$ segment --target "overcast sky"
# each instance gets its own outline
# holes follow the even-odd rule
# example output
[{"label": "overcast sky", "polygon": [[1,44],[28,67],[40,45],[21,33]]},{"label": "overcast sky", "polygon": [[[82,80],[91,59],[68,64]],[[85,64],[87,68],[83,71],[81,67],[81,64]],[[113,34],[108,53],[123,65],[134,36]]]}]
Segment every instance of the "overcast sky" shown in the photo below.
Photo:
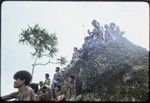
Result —
[{"label": "overcast sky", "polygon": [[[46,28],[49,33],[56,33],[58,38],[58,46],[59,51],[57,56],[65,56],[69,62],[73,52],[73,47],[77,47],[79,48],[83,45],[84,37],[88,35],[87,33],[87,29],[92,30],[91,20],[95,19],[100,22],[100,25],[108,24],[111,22],[113,22],[120,26],[121,30],[125,31],[124,37],[125,37],[129,40],[135,44],[145,48],[149,51],[149,7],[148,3],[144,2],[23,2],[17,1],[19,2],[13,2],[7,1],[2,3],[1,30],[1,89],[1,94],[4,95],[17,90],[13,88],[13,81],[14,83],[13,77],[14,73],[20,70],[27,70],[31,72],[32,65],[34,58],[30,55],[31,49],[29,46],[18,44],[19,36],[21,32],[21,28],[26,29],[28,25],[33,26],[38,23],[41,27]],[[49,73],[52,80],[55,71],[55,67],[60,65],[50,64],[46,66],[39,66],[35,68],[34,77],[33,82],[38,82],[45,79],[44,77],[45,73]]]}]

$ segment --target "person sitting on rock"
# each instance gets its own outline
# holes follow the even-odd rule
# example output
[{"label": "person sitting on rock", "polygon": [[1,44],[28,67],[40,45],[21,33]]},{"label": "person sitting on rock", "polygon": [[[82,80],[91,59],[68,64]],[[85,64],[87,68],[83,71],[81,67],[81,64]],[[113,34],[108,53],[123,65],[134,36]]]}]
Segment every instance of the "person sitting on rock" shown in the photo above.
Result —
[{"label": "person sitting on rock", "polygon": [[99,22],[98,23],[95,19],[94,21],[93,19],[92,24],[94,28],[92,32],[91,33],[89,29],[88,32],[88,33],[92,39],[100,38],[98,39],[103,40],[103,32]]},{"label": "person sitting on rock", "polygon": [[78,47],[74,47],[74,52],[72,57],[71,64],[76,64],[80,57],[80,53],[78,49],[76,48]]},{"label": "person sitting on rock", "polygon": [[109,27],[110,33],[112,36],[113,40],[116,40],[117,37],[116,32],[116,24],[114,23],[110,23],[110,29]]},{"label": "person sitting on rock", "polygon": [[84,38],[84,44],[82,46],[83,50],[84,49],[88,48],[88,46],[90,42],[90,37],[88,36]]},{"label": "person sitting on rock", "polygon": [[105,41],[107,42],[111,40],[112,40],[112,36],[109,30],[109,28],[108,24],[106,24],[104,25],[105,29]]},{"label": "person sitting on rock", "polygon": [[61,80],[61,76],[59,70],[60,72],[60,68],[58,67],[57,66],[55,71],[57,72],[54,74],[53,82],[54,86],[57,85],[61,84],[59,83]]},{"label": "person sitting on rock", "polygon": [[76,95],[76,81],[74,76],[72,75],[68,77],[67,80],[68,80],[67,89],[68,99],[71,98],[71,97]]},{"label": "person sitting on rock", "polygon": [[44,85],[43,81],[40,81],[39,84],[40,90]]},{"label": "person sitting on rock", "polygon": [[39,89],[39,93],[41,91],[45,91],[47,87],[44,85],[43,81],[40,81],[39,84],[40,88]]},{"label": "person sitting on rock", "polygon": [[116,33],[118,36],[122,36],[125,32],[120,30],[119,26],[116,26]]},{"label": "person sitting on rock", "polygon": [[90,45],[91,40],[89,36],[88,36],[84,38],[84,44],[82,46],[83,50],[82,51],[82,55],[81,56],[83,57],[81,57],[83,61],[88,61],[88,53],[91,43]]},{"label": "person sitting on rock", "polygon": [[31,74],[27,71],[23,70],[20,71],[18,71],[18,72],[14,74],[15,83],[14,81],[14,88],[18,88],[18,91],[16,92],[14,92],[8,95],[4,96],[1,97],[1,99],[5,101],[8,100],[13,99],[15,98],[16,100],[14,101],[36,101],[36,99],[35,94],[32,88],[30,87],[29,86],[30,82],[32,78]]},{"label": "person sitting on rock", "polygon": [[41,101],[46,101],[46,93],[45,95],[47,88],[44,84],[43,81],[40,81],[39,84],[40,87],[38,93],[40,102]]},{"label": "person sitting on rock", "polygon": [[45,75],[45,80],[44,85],[49,88],[50,88],[50,86],[51,80],[50,82],[49,74],[47,72]]}]

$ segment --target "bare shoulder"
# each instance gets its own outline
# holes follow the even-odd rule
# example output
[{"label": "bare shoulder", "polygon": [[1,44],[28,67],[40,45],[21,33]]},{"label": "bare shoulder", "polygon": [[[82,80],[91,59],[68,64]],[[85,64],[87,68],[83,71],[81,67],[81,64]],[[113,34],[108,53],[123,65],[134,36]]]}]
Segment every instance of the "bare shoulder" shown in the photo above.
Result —
[{"label": "bare shoulder", "polygon": [[28,93],[34,93],[34,90],[30,87],[28,87]]}]

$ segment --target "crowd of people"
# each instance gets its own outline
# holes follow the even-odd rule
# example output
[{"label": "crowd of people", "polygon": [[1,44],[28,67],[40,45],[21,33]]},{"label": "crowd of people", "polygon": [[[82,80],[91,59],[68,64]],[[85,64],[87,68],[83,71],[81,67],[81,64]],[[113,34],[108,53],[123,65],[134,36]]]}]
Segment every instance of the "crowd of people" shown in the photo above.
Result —
[{"label": "crowd of people", "polygon": [[[70,75],[66,77],[63,69],[59,70],[61,69],[58,67],[56,67],[56,72],[53,78],[51,83],[51,81],[47,72],[45,75],[45,81],[41,81],[38,83],[30,83],[32,78],[31,74],[28,72],[23,70],[18,72],[14,75],[15,82],[14,83],[14,88],[18,88],[18,92],[14,92],[8,95],[0,97],[1,101],[3,101],[15,98],[16,101],[61,101],[70,100],[68,99],[75,95],[76,95],[76,79],[74,75]],[[104,27],[100,25],[100,23],[93,19],[92,24],[94,28],[91,32],[90,30],[87,31],[89,35],[84,38],[85,42],[82,47],[82,49],[78,49],[77,47],[74,47],[74,51],[71,62],[70,64],[74,65],[76,67],[78,61],[80,60],[87,61],[88,50],[92,47],[94,47],[92,43],[93,43],[99,47],[100,43],[104,44],[105,43],[109,43],[114,40],[116,40],[116,39],[124,34],[124,31],[120,31],[120,28],[114,23],[110,23],[110,25],[106,24],[105,23]],[[64,91],[63,88],[64,88],[63,81],[67,82],[66,83],[65,87],[67,91]],[[97,44],[95,42],[96,41],[98,41]]]},{"label": "crowd of people", "polygon": [[109,41],[117,39],[118,37],[123,35],[124,33],[124,31],[121,31],[119,27],[120,26],[118,26],[114,23],[110,23],[110,25],[106,24],[103,26],[101,26],[99,22],[95,20],[94,21],[93,19],[92,24],[94,28],[92,31],[88,30],[87,31],[89,35],[89,36],[86,37],[85,40],[89,40],[90,38],[90,40],[95,39],[93,40],[98,39],[102,41],[100,42],[109,42]]},{"label": "crowd of people", "polygon": [[[72,75],[71,75],[66,78],[64,76],[64,70],[59,68],[60,67],[56,67],[56,72],[53,78],[51,83],[51,81],[47,72],[45,75],[45,81],[41,81],[38,83],[30,83],[32,78],[31,74],[27,71],[21,70],[23,71],[18,71],[18,72],[14,74],[14,80],[15,80],[14,84],[14,88],[16,88],[19,90],[16,92],[14,92],[8,95],[0,97],[1,102],[2,101],[5,101],[13,99],[15,99],[15,101],[65,101],[65,100],[70,98],[71,96],[75,94],[76,89],[75,88],[75,77]],[[62,89],[62,80],[63,80],[66,79],[67,83],[66,85],[69,95],[65,95],[63,90]]]},{"label": "crowd of people", "polygon": [[89,52],[89,50],[92,50],[96,48],[101,48],[101,44],[108,44],[112,42],[113,41],[114,41],[120,37],[122,37],[122,36],[125,32],[120,30],[119,26],[118,26],[114,23],[106,24],[103,26],[101,26],[99,22],[95,20],[93,20],[92,23],[93,27],[94,27],[92,31],[88,30],[87,29],[87,33],[90,34],[84,38],[84,45],[83,43],[82,48],[78,49],[77,47],[74,47],[74,52],[72,57],[71,64],[74,64],[75,65],[79,60],[88,61],[88,57],[87,59]]}]

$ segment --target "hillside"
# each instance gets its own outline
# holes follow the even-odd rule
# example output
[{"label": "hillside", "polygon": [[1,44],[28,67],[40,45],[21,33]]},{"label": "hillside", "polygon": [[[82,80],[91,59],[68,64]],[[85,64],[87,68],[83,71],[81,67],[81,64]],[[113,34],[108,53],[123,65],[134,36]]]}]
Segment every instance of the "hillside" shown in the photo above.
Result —
[{"label": "hillside", "polygon": [[[80,51],[81,55],[78,60],[77,63],[66,67],[65,72],[65,77],[66,79],[68,75],[74,75],[76,79],[76,85],[77,91],[76,89],[77,94],[68,100],[71,101],[145,101],[149,98],[148,97],[149,88],[148,90],[149,73],[148,75],[149,69],[149,52],[145,49],[141,47],[134,44],[122,36],[118,36],[118,38],[109,42],[103,42],[99,39],[98,38],[90,41],[88,46],[85,48],[82,47]],[[64,85],[63,90],[66,91],[65,88],[66,82],[64,79],[63,84]],[[83,58],[84,54],[86,58],[84,60]]]}]

